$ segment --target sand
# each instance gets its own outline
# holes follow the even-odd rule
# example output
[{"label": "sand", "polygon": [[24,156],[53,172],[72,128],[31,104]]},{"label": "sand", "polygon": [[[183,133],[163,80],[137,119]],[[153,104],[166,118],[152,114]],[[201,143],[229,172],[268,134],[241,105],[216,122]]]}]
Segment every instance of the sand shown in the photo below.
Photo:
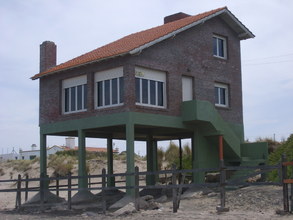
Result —
[{"label": "sand", "polygon": [[[181,200],[177,214],[172,212],[172,200],[159,204],[160,209],[152,210],[141,210],[138,212],[131,212],[121,215],[117,215],[113,212],[107,212],[106,215],[102,214],[100,209],[91,208],[90,210],[81,209],[77,210],[66,210],[66,207],[55,208],[54,210],[47,210],[42,213],[39,211],[28,211],[19,213],[14,209],[16,193],[0,193],[0,220],[24,220],[47,219],[55,219],[59,220],[68,219],[74,220],[81,219],[102,219],[106,220],[111,219],[141,219],[145,220],[149,219],[153,220],[162,219],[225,219],[229,220],[240,219],[293,219],[293,215],[286,214],[284,215],[276,214],[276,210],[283,210],[282,195],[282,188],[278,186],[251,186],[228,191],[226,205],[230,211],[222,213],[218,213],[215,208],[220,204],[219,193],[215,191],[207,194],[199,192],[190,195],[186,198]],[[121,161],[115,161],[116,168],[115,172],[119,172],[125,170],[125,164]],[[10,179],[12,168],[8,168],[1,164],[5,170],[5,174],[0,179]],[[30,177],[38,177],[38,168],[36,165],[29,172]],[[0,183],[0,189],[14,188],[15,185],[8,183]],[[103,163],[96,165],[96,170],[99,170],[106,165]],[[145,163],[140,161],[142,169],[145,169]],[[65,192],[60,195],[66,198]],[[16,178],[17,174],[13,173],[13,178]],[[29,197],[34,195],[30,192]]]}]

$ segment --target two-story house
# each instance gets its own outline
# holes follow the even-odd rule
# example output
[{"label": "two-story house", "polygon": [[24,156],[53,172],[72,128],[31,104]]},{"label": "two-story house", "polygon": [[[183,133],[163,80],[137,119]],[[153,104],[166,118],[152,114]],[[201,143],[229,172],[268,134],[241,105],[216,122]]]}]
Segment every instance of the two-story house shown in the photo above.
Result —
[{"label": "two-story house", "polygon": [[[223,140],[224,150],[224,159],[226,164],[241,164],[245,160],[264,162],[267,155],[265,144],[244,144],[244,137],[242,95],[241,70],[240,41],[255,37],[226,7],[193,16],[179,13],[165,17],[164,24],[147,30],[132,34],[61,64],[56,65],[56,46],[53,42],[47,41],[41,44],[40,72],[32,77],[33,80],[39,79],[40,87],[40,114],[41,164],[41,172],[46,173],[46,137],[50,135],[78,137],[79,159],[79,176],[86,175],[85,142],[85,137],[107,138],[108,152],[113,152],[112,139],[126,140],[127,152],[127,172],[134,172],[134,140],[147,141],[147,170],[156,170],[157,162],[157,141],[187,138],[192,139],[192,168],[211,167],[217,167],[219,163],[218,150],[219,140]],[[108,173],[113,173],[113,162],[112,153],[108,153]],[[193,181],[204,181],[204,174],[193,175]],[[81,179],[78,186],[86,189],[87,185],[86,179]],[[135,179],[131,177],[127,177],[127,185],[131,185]],[[149,177],[148,183],[153,185],[156,179]],[[110,179],[108,185],[114,184],[114,179]]]}]

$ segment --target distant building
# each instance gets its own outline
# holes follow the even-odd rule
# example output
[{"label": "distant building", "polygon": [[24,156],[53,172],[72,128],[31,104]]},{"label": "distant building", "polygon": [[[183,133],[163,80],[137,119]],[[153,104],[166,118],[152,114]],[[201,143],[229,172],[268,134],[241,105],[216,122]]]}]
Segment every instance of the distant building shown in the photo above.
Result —
[{"label": "distant building", "polygon": [[[12,152],[8,154],[4,154],[0,155],[0,161],[5,160],[32,160],[37,157],[40,157],[40,151],[34,143],[31,147],[31,150],[27,150],[27,151],[20,149],[18,154],[13,148]],[[51,147],[47,147],[47,154],[48,156],[56,153],[57,152],[67,150],[78,150],[78,148],[75,144],[75,138],[73,137],[68,137],[65,139],[66,145],[67,146],[59,146],[55,145]],[[107,153],[107,148],[97,147],[86,147],[86,152],[103,152]],[[112,150],[114,154],[118,154],[120,149],[116,148]]]},{"label": "distant building", "polygon": [[[19,153],[19,158],[17,159],[28,160],[32,160],[37,157],[40,157],[40,151],[39,149],[37,150],[32,150],[26,151],[20,150]],[[63,147],[62,147],[55,145],[51,147],[48,147],[47,150],[47,154],[48,156],[54,154],[59,151],[63,151],[64,150]]]}]

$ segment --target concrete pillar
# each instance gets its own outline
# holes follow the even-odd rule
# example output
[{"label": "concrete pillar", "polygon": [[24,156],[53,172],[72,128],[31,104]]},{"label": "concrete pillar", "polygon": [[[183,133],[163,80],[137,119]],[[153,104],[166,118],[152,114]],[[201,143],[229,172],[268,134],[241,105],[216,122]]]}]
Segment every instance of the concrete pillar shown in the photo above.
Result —
[{"label": "concrete pillar", "polygon": [[[126,125],[126,145],[127,159],[126,157],[127,163],[127,171],[128,173],[132,173],[135,171],[134,154],[134,131],[135,133],[133,121],[131,120],[130,119]],[[132,176],[127,176],[126,179],[126,186],[134,186],[135,182],[135,180],[134,175]],[[126,192],[129,195],[134,196],[134,189],[127,189]]]},{"label": "concrete pillar", "polygon": [[[86,158],[85,139],[85,131],[80,129],[79,131],[78,129],[78,176],[87,176],[86,167]],[[82,178],[78,179],[78,187],[83,189],[87,189],[88,187],[88,179],[86,178]]]},{"label": "concrete pillar", "polygon": [[[147,171],[151,172],[156,170],[157,159],[157,155],[156,148],[154,145],[153,137],[150,135],[149,134],[147,141],[146,148],[147,146]],[[155,185],[155,175],[147,175],[146,180],[146,184],[149,185]]]},{"label": "concrete pillar", "polygon": [[46,135],[41,133],[40,136],[40,174],[43,173],[45,177],[47,174],[47,148],[46,150],[47,142],[47,137]]},{"label": "concrete pillar", "polygon": [[[107,138],[107,165],[108,171],[107,169],[108,174],[113,174],[113,139],[111,138]],[[107,181],[107,185],[110,186],[108,187],[115,186],[115,177],[108,177]]]},{"label": "concrete pillar", "polygon": [[[200,155],[203,153],[203,148],[206,147],[206,141],[199,131],[200,130],[196,128],[193,134],[192,141],[192,169],[200,168],[202,167],[201,158],[204,155]],[[198,173],[193,173],[193,177],[192,178],[194,183],[203,183],[205,180],[205,174],[201,172],[200,173],[196,172]]]}]

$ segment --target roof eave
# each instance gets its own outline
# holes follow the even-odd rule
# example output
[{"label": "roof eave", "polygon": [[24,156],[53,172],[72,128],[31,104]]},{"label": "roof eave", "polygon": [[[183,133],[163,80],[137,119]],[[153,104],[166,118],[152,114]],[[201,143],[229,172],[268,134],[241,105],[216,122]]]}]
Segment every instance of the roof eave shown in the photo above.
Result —
[{"label": "roof eave", "polygon": [[238,33],[238,36],[240,40],[249,39],[249,38],[253,38],[255,37],[252,32],[241,23],[227,8],[224,9],[206,17],[198,21],[192,23],[174,31],[157,39],[134,49],[129,52],[131,54],[133,54],[140,53],[142,50],[147,48],[164,40],[174,36],[179,33],[184,31],[197,25],[203,23],[212,18],[218,16],[222,14],[227,14],[236,24],[242,31],[241,33]]},{"label": "roof eave", "polygon": [[65,71],[76,68],[87,65],[92,64],[98,62],[102,62],[102,61],[117,57],[122,56],[129,54],[129,52],[125,52],[125,53],[118,54],[113,56],[106,57],[101,59],[94,60],[84,63],[78,65],[72,66],[54,71],[46,73],[45,75],[37,76],[40,74],[37,74],[34,76],[29,79],[35,80],[49,75],[56,74],[54,73]]}]

